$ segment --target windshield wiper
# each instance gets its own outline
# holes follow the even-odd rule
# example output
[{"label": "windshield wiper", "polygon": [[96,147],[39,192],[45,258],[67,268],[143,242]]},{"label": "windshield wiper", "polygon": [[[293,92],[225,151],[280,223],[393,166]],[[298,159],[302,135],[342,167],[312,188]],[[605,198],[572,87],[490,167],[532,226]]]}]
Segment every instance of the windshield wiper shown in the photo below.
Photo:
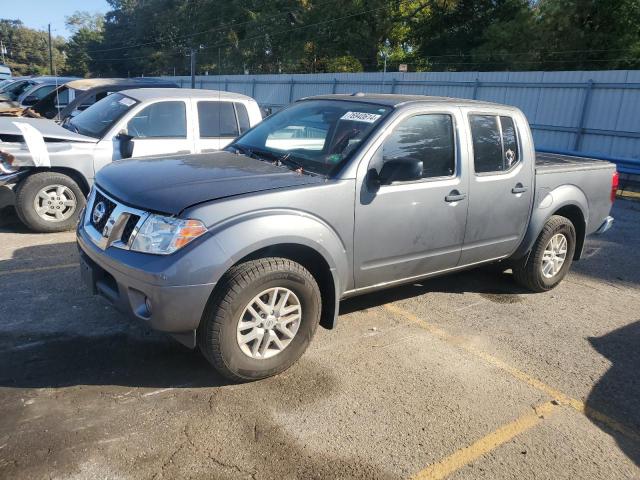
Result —
[{"label": "windshield wiper", "polygon": [[243,154],[255,159],[263,161],[272,161],[264,154],[268,152],[257,151],[252,148],[250,148],[237,144],[233,144],[228,147],[235,149],[237,153]]},{"label": "windshield wiper", "polygon": [[302,164],[290,158],[291,154],[288,152],[281,155],[275,152],[242,146],[238,144],[232,144],[231,147],[239,151],[244,154],[262,161],[268,161],[277,166],[285,166],[285,168],[292,167],[296,172],[308,174],[316,176],[325,176],[319,173],[307,170]]}]

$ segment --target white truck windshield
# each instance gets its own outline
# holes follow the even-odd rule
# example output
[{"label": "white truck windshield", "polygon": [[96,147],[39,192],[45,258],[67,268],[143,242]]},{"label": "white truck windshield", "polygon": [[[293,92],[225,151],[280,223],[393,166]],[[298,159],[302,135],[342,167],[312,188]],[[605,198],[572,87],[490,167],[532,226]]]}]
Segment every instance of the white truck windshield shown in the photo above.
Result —
[{"label": "white truck windshield", "polygon": [[104,98],[80,113],[65,123],[64,127],[72,131],[95,138],[101,138],[112,126],[118,120],[138,102],[131,98],[120,93],[115,93]]}]

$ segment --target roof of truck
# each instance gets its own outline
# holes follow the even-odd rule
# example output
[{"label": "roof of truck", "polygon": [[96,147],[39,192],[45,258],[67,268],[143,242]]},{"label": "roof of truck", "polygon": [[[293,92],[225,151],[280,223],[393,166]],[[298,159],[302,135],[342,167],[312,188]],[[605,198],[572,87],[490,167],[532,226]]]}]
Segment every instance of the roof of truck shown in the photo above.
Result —
[{"label": "roof of truck", "polygon": [[137,85],[158,85],[161,87],[167,87],[174,85],[177,87],[176,83],[169,80],[158,79],[154,78],[96,78],[92,79],[78,79],[67,83],[66,86],[78,90],[85,91],[93,88],[107,86],[129,86],[134,89]]},{"label": "roof of truck", "polygon": [[459,106],[463,106],[480,107],[484,106],[489,107],[497,107],[516,108],[505,105],[492,102],[446,97],[418,95],[390,94],[355,93],[353,94],[336,94],[315,96],[302,98],[301,100],[317,99],[334,100],[344,100],[360,102],[373,103],[386,106],[396,107],[402,105],[416,103],[440,103],[453,104]]},{"label": "roof of truck", "polygon": [[120,92],[130,97],[140,101],[152,100],[160,98],[169,99],[182,99],[186,98],[197,99],[214,99],[237,100],[241,99],[246,100],[254,100],[250,97],[237,93],[212,90],[172,88],[145,88],[143,89],[132,89],[124,90]]}]

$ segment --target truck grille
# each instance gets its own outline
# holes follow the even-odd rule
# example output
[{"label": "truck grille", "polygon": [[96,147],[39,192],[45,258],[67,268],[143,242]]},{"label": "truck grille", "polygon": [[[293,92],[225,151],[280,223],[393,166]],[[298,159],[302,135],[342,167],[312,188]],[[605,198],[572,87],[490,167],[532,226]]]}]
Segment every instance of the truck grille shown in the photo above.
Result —
[{"label": "truck grille", "polygon": [[134,215],[132,214],[127,221],[122,233],[121,240],[123,243],[127,244],[131,238],[131,236],[140,219],[139,215]]},{"label": "truck grille", "polygon": [[125,205],[117,201],[95,186],[88,200],[85,216],[82,221],[83,227],[94,243],[103,250],[111,246],[123,249],[130,249],[136,231],[148,217],[148,213]]},{"label": "truck grille", "polygon": [[[100,232],[102,232],[107,222],[113,211],[116,207],[116,203],[107,198],[103,194],[96,190],[95,200],[92,206],[91,224]],[[102,214],[96,222],[97,215],[94,215],[93,211],[99,204],[104,205],[104,210]]]}]

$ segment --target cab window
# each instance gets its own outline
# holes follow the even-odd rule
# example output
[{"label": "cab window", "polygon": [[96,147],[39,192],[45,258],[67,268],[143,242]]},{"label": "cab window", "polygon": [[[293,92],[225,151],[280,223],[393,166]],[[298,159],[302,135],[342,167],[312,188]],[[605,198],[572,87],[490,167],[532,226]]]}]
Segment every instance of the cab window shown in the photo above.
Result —
[{"label": "cab window", "polygon": [[167,101],[152,104],[143,109],[130,120],[127,126],[128,134],[138,138],[187,138],[186,115],[186,107],[184,101]]},{"label": "cab window", "polygon": [[512,117],[487,115],[469,115],[473,144],[475,173],[497,173],[508,170],[519,162],[519,150],[517,136],[514,122]]},{"label": "cab window", "polygon": [[232,102],[214,101],[205,101],[197,103],[199,123],[200,138],[215,138],[228,137],[233,138],[237,137],[239,133],[235,110]]},{"label": "cab window", "polygon": [[453,122],[451,115],[445,114],[425,114],[410,117],[401,122],[386,139],[383,145],[383,161],[396,160],[422,160],[423,169],[422,178],[446,177],[451,176],[455,173],[455,146]]},{"label": "cab window", "polygon": [[246,106],[242,103],[237,102],[234,103],[238,119],[239,129],[241,134],[250,128],[250,122],[249,117]]}]

